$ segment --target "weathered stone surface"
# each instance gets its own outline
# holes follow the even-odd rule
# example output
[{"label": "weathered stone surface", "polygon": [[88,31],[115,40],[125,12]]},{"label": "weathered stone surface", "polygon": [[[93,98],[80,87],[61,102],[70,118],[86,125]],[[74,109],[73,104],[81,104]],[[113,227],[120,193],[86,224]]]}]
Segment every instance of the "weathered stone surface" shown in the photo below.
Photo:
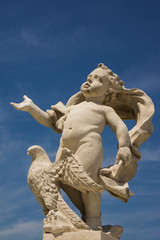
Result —
[{"label": "weathered stone surface", "polygon": [[118,238],[113,237],[110,233],[106,233],[99,231],[94,231],[80,230],[82,231],[74,232],[67,232],[62,234],[58,236],[59,235],[54,236],[53,234],[48,233],[44,233],[43,238],[43,240],[118,240]]},{"label": "weathered stone surface", "polygon": [[95,231],[89,230],[91,231],[86,230],[82,230],[78,231],[75,229],[75,233],[74,231],[70,232],[69,231],[67,232],[57,234],[53,234],[45,232],[44,231],[43,240],[55,240],[53,239],[62,240],[83,240],[104,240],[119,240],[121,237],[123,231],[123,227],[117,225],[113,226],[109,225],[106,225],[102,227],[103,231]]}]

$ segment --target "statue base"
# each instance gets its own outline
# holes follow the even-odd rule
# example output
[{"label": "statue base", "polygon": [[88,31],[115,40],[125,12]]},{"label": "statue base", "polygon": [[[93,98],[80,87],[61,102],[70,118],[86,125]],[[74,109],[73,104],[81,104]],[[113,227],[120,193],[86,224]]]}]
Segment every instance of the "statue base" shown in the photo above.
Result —
[{"label": "statue base", "polygon": [[[121,236],[123,231],[123,227],[118,226],[114,226],[106,225],[108,226],[103,226],[104,233],[103,231],[97,231],[81,230],[74,232],[67,232],[59,234],[46,233],[44,232],[43,236],[43,240],[83,240],[81,239],[86,240],[119,240]],[[104,231],[108,230],[107,231],[107,232]]]}]

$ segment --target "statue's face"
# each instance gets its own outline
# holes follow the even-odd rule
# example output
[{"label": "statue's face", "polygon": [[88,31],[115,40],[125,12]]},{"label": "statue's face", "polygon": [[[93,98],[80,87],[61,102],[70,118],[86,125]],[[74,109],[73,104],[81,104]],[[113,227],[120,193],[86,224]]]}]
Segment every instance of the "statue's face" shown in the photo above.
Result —
[{"label": "statue's face", "polygon": [[101,97],[105,96],[107,91],[108,91],[110,83],[109,77],[105,70],[101,69],[102,68],[98,68],[96,69],[88,75],[87,80],[86,82],[82,84],[81,89],[82,94],[87,98],[88,97]]}]

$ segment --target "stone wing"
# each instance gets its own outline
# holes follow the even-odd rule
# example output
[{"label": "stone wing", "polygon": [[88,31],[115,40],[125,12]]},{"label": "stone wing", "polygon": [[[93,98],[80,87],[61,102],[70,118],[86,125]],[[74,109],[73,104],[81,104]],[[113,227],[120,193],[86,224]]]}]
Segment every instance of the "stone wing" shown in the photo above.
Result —
[{"label": "stone wing", "polygon": [[89,191],[94,192],[100,192],[104,191],[103,187],[95,182],[85,171],[81,165],[75,157],[71,152],[71,151],[65,148],[65,149],[62,150],[59,160],[52,164],[52,166],[49,171],[50,171],[50,174],[56,176],[57,179],[61,181],[65,184],[67,184],[80,191],[83,192]]}]

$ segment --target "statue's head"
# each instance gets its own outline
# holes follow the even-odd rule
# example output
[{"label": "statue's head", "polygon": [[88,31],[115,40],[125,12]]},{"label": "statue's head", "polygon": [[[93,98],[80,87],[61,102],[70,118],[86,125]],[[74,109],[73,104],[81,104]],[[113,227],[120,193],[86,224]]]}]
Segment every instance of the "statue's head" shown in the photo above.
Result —
[{"label": "statue's head", "polygon": [[102,63],[100,63],[97,68],[88,75],[87,80],[86,82],[82,84],[81,89],[82,94],[87,98],[90,97],[104,97],[105,105],[108,102],[111,95],[111,93],[115,93],[120,91],[122,90],[124,85],[123,81],[121,81],[118,75],[114,73],[106,66]]}]

